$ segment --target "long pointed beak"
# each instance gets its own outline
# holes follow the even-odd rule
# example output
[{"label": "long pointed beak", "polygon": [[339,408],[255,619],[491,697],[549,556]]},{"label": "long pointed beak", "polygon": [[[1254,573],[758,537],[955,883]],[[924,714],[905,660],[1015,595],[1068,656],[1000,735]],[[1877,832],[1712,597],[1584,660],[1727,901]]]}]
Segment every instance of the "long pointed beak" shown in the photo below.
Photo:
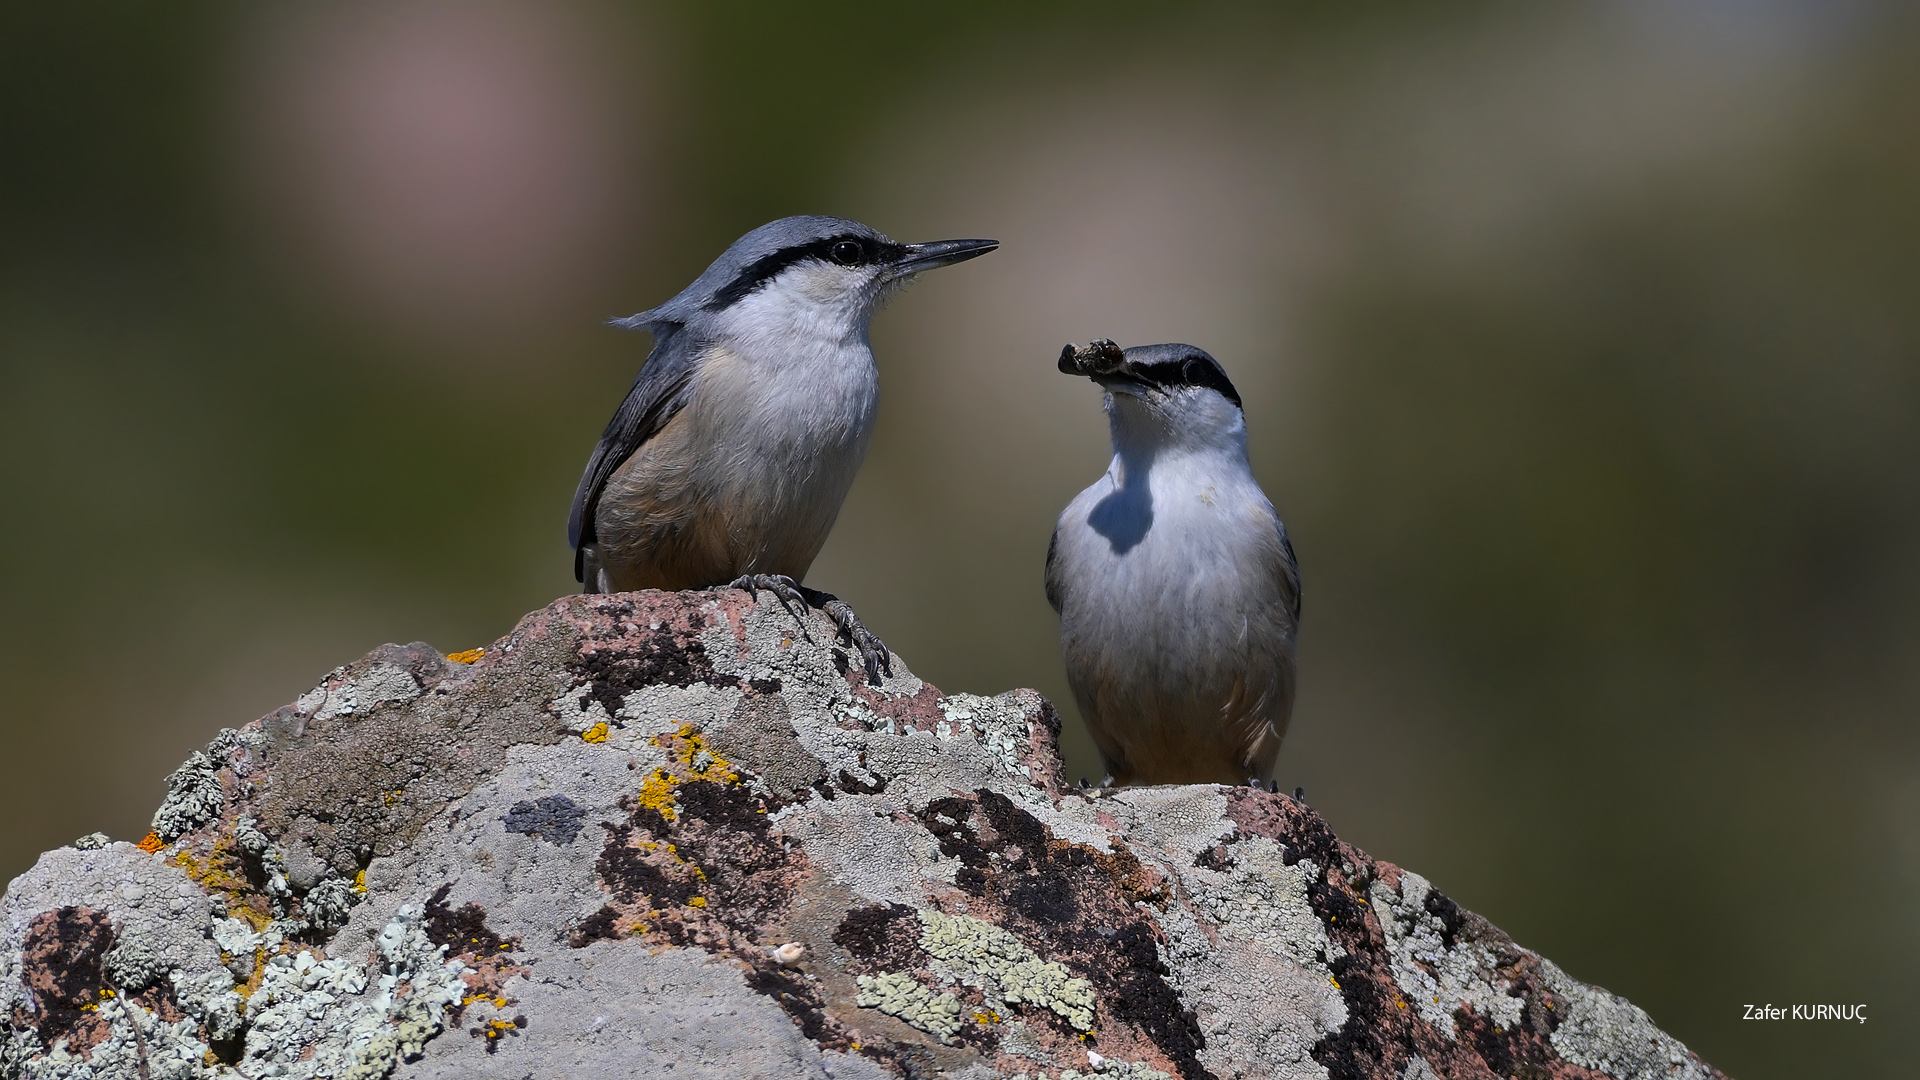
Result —
[{"label": "long pointed beak", "polygon": [[1000,245],[996,239],[956,239],[908,245],[905,257],[893,264],[892,270],[895,276],[913,275],[926,270],[950,265],[971,259],[995,250]]}]

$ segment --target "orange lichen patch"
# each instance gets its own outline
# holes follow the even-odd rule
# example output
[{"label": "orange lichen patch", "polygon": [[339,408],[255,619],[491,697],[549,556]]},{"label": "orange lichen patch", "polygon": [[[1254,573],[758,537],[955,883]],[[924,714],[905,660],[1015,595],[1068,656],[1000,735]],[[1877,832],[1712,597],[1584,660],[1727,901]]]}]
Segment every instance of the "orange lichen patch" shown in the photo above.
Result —
[{"label": "orange lichen patch", "polygon": [[156,832],[151,831],[136,844],[140,850],[150,853],[158,852],[165,845]]},{"label": "orange lichen patch", "polygon": [[463,664],[471,664],[476,662],[484,656],[486,651],[484,648],[475,648],[446,654],[446,658],[451,661]]},{"label": "orange lichen patch", "polygon": [[582,739],[589,743],[605,743],[609,736],[608,724],[603,721],[596,723],[582,734]]}]

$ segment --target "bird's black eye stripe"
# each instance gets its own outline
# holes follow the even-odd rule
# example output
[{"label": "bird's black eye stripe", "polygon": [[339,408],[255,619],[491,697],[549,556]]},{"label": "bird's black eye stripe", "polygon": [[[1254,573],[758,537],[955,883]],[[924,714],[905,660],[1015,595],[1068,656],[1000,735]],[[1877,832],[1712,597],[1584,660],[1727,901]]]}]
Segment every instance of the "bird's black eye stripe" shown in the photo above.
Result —
[{"label": "bird's black eye stripe", "polygon": [[704,305],[707,310],[719,311],[756,291],[795,263],[811,258],[834,265],[852,267],[896,262],[907,254],[906,246],[870,236],[841,234],[782,249],[748,264]]},{"label": "bird's black eye stripe", "polygon": [[1225,372],[1215,361],[1199,354],[1132,367],[1132,373],[1143,381],[1162,387],[1190,386],[1213,389],[1235,405],[1241,407],[1241,399]]}]

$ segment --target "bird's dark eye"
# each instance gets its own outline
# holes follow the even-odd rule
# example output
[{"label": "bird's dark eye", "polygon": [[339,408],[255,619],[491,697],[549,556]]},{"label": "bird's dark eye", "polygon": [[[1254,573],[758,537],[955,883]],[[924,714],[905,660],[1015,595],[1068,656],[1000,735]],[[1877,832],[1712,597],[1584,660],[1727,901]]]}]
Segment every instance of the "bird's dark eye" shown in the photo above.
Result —
[{"label": "bird's dark eye", "polygon": [[854,240],[840,240],[833,244],[829,253],[831,258],[835,263],[845,266],[855,266],[864,260],[865,250],[862,244]]}]

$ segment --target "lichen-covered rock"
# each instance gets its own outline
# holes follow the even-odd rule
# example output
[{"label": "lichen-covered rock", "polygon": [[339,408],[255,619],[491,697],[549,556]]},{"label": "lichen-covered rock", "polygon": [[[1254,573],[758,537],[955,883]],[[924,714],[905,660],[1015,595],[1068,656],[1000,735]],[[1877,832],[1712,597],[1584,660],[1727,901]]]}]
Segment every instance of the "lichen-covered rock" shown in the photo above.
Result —
[{"label": "lichen-covered rock", "polygon": [[273,715],[220,735],[173,774],[152,835],[137,846],[93,837],[44,855],[0,900],[0,1077],[311,1078],[594,1076],[1192,1080],[1203,1077],[1598,1077],[1671,1080],[1719,1076],[1627,1002],[1580,983],[1448,900],[1425,880],[1341,843],[1307,806],[1257,789],[1206,786],[1084,791],[1063,784],[1055,749],[1058,719],[1038,694],[944,695],[906,670],[869,687],[823,617],[727,592],[570,597],[532,615],[491,648],[450,659],[425,645],[383,646]]}]

